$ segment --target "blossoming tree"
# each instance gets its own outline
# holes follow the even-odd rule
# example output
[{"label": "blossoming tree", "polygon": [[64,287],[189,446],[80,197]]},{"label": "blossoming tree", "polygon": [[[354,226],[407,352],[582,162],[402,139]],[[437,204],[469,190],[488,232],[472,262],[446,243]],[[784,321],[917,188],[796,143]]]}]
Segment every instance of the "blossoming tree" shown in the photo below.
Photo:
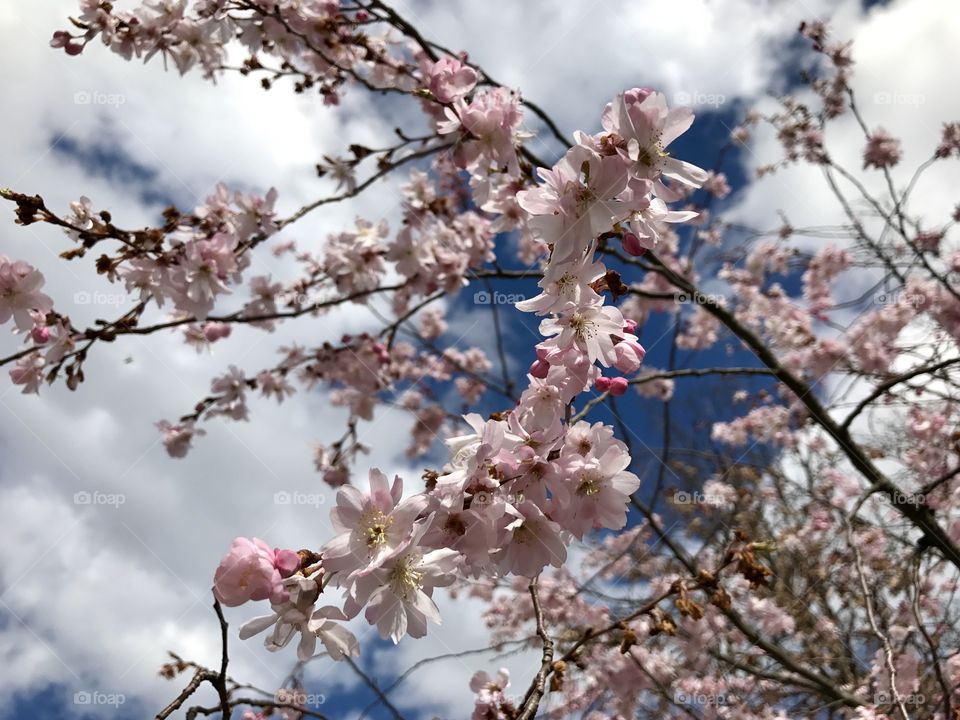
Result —
[{"label": "blossoming tree", "polygon": [[[26,263],[0,256],[0,321],[23,337],[23,349],[1,361],[26,394],[61,380],[77,391],[100,353],[129,336],[177,332],[198,348],[217,342],[242,323],[269,333],[278,325],[386,296],[394,312],[377,334],[345,335],[338,344],[281,347],[276,365],[250,370],[232,366],[189,413],[157,425],[170,456],[183,458],[213,419],[248,420],[247,396],[256,392],[283,402],[321,385],[351,416],[342,438],[317,450],[316,470],[337,491],[332,537],[304,537],[305,550],[276,549],[262,539],[237,538],[214,573],[213,592],[223,638],[223,663],[210,669],[176,656],[162,674],[187,677],[183,690],[160,714],[324,717],[297,698],[304,689],[296,671],[278,693],[251,690],[226,672],[229,632],[220,607],[259,603],[263,610],[240,628],[240,639],[262,635],[270,652],[294,644],[300,665],[320,656],[350,664],[363,650],[345,622],[361,617],[394,643],[416,641],[443,619],[433,598],[438,587],[486,601],[493,648],[535,649],[540,659],[510,695],[507,672],[476,668],[474,718],[625,717],[960,717],[957,580],[960,563],[960,436],[956,433],[960,253],[947,232],[959,218],[917,218],[908,203],[926,168],[960,154],[960,124],[951,124],[907,185],[900,188],[891,171],[902,159],[897,138],[869,123],[856,104],[849,45],[833,42],[822,22],[800,27],[819,59],[806,102],[788,96],[773,114],[750,113],[732,133],[728,146],[745,145],[756,126],[773,127],[785,152],[765,173],[796,162],[817,165],[850,223],[828,231],[780,226],[738,234],[709,205],[731,191],[719,166],[708,172],[674,156],[670,144],[693,124],[694,115],[651,88],[626,89],[597,111],[597,126],[567,136],[542,109],[468,60],[425,37],[406,17],[381,0],[157,0],[128,13],[103,0],[81,0],[80,14],[50,44],[76,56],[98,42],[124,58],[171,62],[179,72],[242,73],[272,88],[319,94],[328,107],[353,90],[392,94],[422,110],[423,122],[377,148],[354,145],[317,167],[338,182],[337,191],[283,217],[276,209],[277,194],[249,195],[222,186],[197,209],[168,209],[157,227],[126,230],[84,196],[62,212],[20,189],[2,189],[19,222],[60,226],[69,240],[62,260],[90,264],[134,299],[130,311],[79,328],[44,289],[43,273]],[[364,218],[318,247],[297,247],[282,232],[319,208],[376,189],[379,179],[406,172],[400,228]],[[388,403],[411,413],[411,458],[425,455],[443,438],[449,458],[414,482],[364,467],[356,429]],[[538,294],[493,312],[497,360],[478,347],[437,345],[448,329],[441,304],[465,293],[492,292],[492,282],[538,282]],[[732,415],[714,417],[690,450],[670,445],[673,384],[718,380]],[[619,408],[638,395],[663,402],[664,448],[640,450]],[[529,313],[539,318],[540,342],[517,351],[530,366],[523,378],[511,377],[499,313]],[[852,115],[863,129],[863,168],[845,168],[829,155],[825,138],[835,118]],[[670,367],[643,369],[642,329],[657,313],[674,319]],[[302,275],[282,281],[247,273],[254,252],[293,255]],[[699,358],[724,341],[748,355],[745,365],[677,364],[677,349]],[[449,385],[467,406],[495,396],[498,412],[460,414],[437,388]],[[876,283],[863,298],[834,300],[854,273]],[[400,716],[386,689],[364,675],[377,704]],[[563,146],[556,158],[542,158],[531,148],[540,137]],[[204,683],[218,693],[214,708],[189,702]],[[601,589],[611,577],[635,591],[621,598]],[[653,460],[655,484],[644,488],[635,470]],[[847,328],[838,323],[850,306],[866,308]],[[703,274],[726,288],[722,295],[703,292]],[[884,194],[870,192],[865,174],[884,178]],[[738,381],[751,375],[766,383],[752,392]],[[245,298],[240,309],[223,310],[227,296]],[[228,49],[247,56],[237,68],[228,64]],[[870,302],[880,288],[889,302]]]}]

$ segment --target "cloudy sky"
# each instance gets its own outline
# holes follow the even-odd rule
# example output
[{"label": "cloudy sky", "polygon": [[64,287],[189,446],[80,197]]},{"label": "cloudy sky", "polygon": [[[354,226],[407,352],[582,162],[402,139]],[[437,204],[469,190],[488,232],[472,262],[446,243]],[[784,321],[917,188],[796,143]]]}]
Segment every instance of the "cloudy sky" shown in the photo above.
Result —
[{"label": "cloudy sky", "polygon": [[[0,660],[0,715],[14,717],[29,707],[54,717],[142,717],[163,707],[180,689],[155,675],[168,649],[209,664],[218,657],[217,629],[208,592],[213,568],[235,535],[264,537],[277,546],[319,545],[327,538],[329,496],[311,468],[310,445],[340,436],[345,416],[316,392],[281,407],[255,402],[252,423],[211,423],[207,435],[183,461],[167,458],[152,423],[184,413],[231,362],[251,371],[271,362],[283,341],[312,342],[377,326],[369,311],[355,306],[318,322],[267,333],[238,330],[210,354],[198,355],[175,335],[127,339],[88,362],[86,383],[74,394],[58,386],[29,397],[0,382]],[[906,168],[928,156],[941,122],[960,115],[950,70],[960,65],[960,16],[944,14],[942,0],[896,0],[866,8],[857,0],[541,0],[484,2],[405,0],[397,5],[428,36],[451,48],[463,48],[498,81],[515,86],[548,110],[565,131],[594,129],[604,103],[623,87],[658,86],[671,97],[708,98],[684,156],[706,166],[740,111],[793,85],[798,69],[794,31],[802,18],[835,18],[839,35],[853,37],[859,90],[870,125],[882,125],[904,140]],[[214,86],[197,77],[164,72],[160,63],[127,63],[94,44],[78,59],[48,48],[49,37],[77,7],[73,0],[0,3],[0,82],[6,106],[0,122],[0,185],[40,195],[57,210],[84,194],[125,228],[153,224],[166,203],[192,208],[221,180],[234,188],[279,189],[281,215],[331,190],[313,171],[314,162],[354,142],[375,142],[397,123],[374,101],[354,91],[336,112],[282,90],[265,94],[256,81],[229,76]],[[50,295],[79,325],[105,310],[75,302],[78,293],[111,292],[84,264],[56,260],[68,241],[48,227],[14,227],[10,206],[1,208],[0,254],[25,259],[44,270]],[[740,182],[725,209],[737,222],[773,228],[782,209],[795,226],[836,223],[840,211],[808,170],[756,185]],[[366,635],[364,664],[386,683],[419,658],[486,645],[477,606],[442,602],[451,620],[425,640],[387,650]],[[466,680],[487,661],[476,656],[412,675],[397,702],[411,717],[463,717],[471,703]],[[371,194],[311,216],[289,233],[304,246],[317,247],[328,233],[350,227],[357,214],[374,220],[397,217],[396,186],[382,185]],[[416,480],[422,468],[404,460],[403,417],[386,410],[362,429],[361,439],[373,448],[368,463]],[[265,687],[277,686],[293,662],[293,652],[270,657],[256,641],[232,642],[232,674]],[[309,671],[315,685],[346,718],[364,706],[366,697],[349,670],[319,662]],[[956,201],[957,176],[935,177],[917,193],[917,208],[943,217]],[[751,150],[733,157],[727,174],[741,178],[777,155],[771,139],[760,135]],[[858,167],[859,130],[842,124],[828,142],[838,156]],[[118,694],[126,701],[118,707],[76,704],[75,692]],[[317,505],[277,505],[273,497],[284,490],[318,494]],[[254,272],[289,278],[292,267],[272,257],[262,257]],[[522,657],[506,661],[521,683],[534,672]],[[86,493],[117,498],[113,504],[85,504]],[[548,157],[558,149],[547,142],[537,153]],[[14,340],[3,337],[0,352],[14,350]],[[236,624],[250,613],[242,609],[228,616]],[[914,100],[886,104],[882,94]]]}]

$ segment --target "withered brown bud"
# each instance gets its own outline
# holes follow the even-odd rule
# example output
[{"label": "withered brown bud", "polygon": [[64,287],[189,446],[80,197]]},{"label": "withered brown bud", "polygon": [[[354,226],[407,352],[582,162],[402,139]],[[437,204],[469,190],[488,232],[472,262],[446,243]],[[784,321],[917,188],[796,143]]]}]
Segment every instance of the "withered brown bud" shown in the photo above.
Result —
[{"label": "withered brown bud", "polygon": [[[86,248],[82,247],[77,247],[65,251],[59,254],[59,257],[65,260],[71,260],[83,257],[86,252]],[[102,272],[99,269],[98,267],[98,272]]]},{"label": "withered brown bud", "polygon": [[753,548],[749,547],[740,551],[737,556],[737,570],[746,579],[750,582],[751,587],[767,586],[767,577],[772,576],[773,572],[760,563],[757,559]]},{"label": "withered brown bud", "polygon": [[710,603],[723,610],[729,609],[731,606],[731,599],[725,590],[721,587],[717,587],[711,595],[710,598]]},{"label": "withered brown bud", "polygon": [[433,470],[425,469],[421,477],[422,477],[427,491],[433,491],[436,487],[439,476],[439,473]]}]

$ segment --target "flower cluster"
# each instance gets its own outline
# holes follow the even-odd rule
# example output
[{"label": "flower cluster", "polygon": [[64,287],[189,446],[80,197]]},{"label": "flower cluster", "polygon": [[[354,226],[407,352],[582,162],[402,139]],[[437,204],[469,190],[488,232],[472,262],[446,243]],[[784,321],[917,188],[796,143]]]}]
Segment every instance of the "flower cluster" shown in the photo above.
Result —
[{"label": "flower cluster", "polygon": [[41,291],[45,281],[43,274],[28,263],[21,261],[12,261],[0,254],[0,324],[13,321],[15,332],[24,333],[26,341],[36,348],[20,356],[10,372],[12,383],[22,385],[24,393],[37,393],[44,378],[46,367],[62,358],[73,346],[73,340],[67,328],[53,311],[53,300]]},{"label": "flower cluster", "polygon": [[254,238],[265,237],[277,231],[274,207],[277,194],[272,188],[264,197],[237,192],[232,194],[220,183],[216,190],[170,238],[170,248],[159,249],[154,257],[141,257],[119,267],[116,272],[123,280],[129,293],[138,293],[142,302],[153,301],[162,306],[167,299],[171,300],[178,312],[203,320],[213,308],[218,296],[231,292],[230,286],[240,283],[243,271],[250,263],[250,257],[242,252],[242,248]]},{"label": "flower cluster", "polygon": [[[231,193],[221,183],[211,197],[187,216],[168,209],[165,231],[123,231],[113,225],[108,212],[95,213],[86,196],[70,204],[70,215],[56,221],[81,248],[67,253],[68,257],[81,257],[89,247],[108,238],[120,240],[124,247],[114,256],[103,254],[98,259],[98,271],[112,282],[122,282],[141,313],[151,301],[162,307],[168,299],[173,304],[175,317],[204,321],[220,296],[231,292],[230,286],[239,284],[250,259],[245,249],[277,231],[273,206],[277,195],[272,189],[265,196]],[[67,360],[67,384],[72,390],[83,380],[82,363],[85,354],[76,349],[79,341],[98,337],[96,332],[77,330],[66,317],[53,312],[53,302],[39,290],[45,281],[42,274],[27,263],[0,258],[0,324],[13,319],[18,331],[24,332],[28,348],[11,371],[12,382],[24,386],[24,392],[36,393],[46,372],[51,380]],[[216,322],[193,323],[185,329],[186,341],[199,347],[229,336],[230,326]],[[19,221],[23,224],[53,217],[38,198],[10,194],[25,207]],[[115,324],[101,323],[100,339],[113,340],[117,327],[129,324],[129,317]],[[245,308],[244,314],[267,312],[276,308],[263,306],[262,294]],[[254,290],[264,282],[255,277],[251,284]]]},{"label": "flower cluster", "polygon": [[[275,625],[267,647],[281,647],[297,631],[310,638],[344,632],[335,621],[363,615],[386,638],[423,637],[429,623],[442,620],[433,598],[434,589],[451,585],[460,578],[536,577],[546,566],[563,567],[569,542],[598,529],[621,530],[627,523],[627,504],[641,482],[629,470],[630,454],[608,425],[565,421],[575,397],[594,386],[616,392],[626,388],[625,377],[604,377],[597,365],[628,375],[638,372],[645,353],[633,331],[636,325],[604,300],[615,281],[595,256],[600,239],[632,232],[653,247],[665,225],[693,216],[667,212],[662,200],[680,196],[668,181],[695,186],[707,178],[703,171],[671,157],[664,148],[693,121],[689,111],[667,109],[662,94],[639,88],[618,96],[604,114],[604,131],[594,136],[577,133],[577,144],[552,168],[540,172],[543,184],[516,194],[525,232],[534,234],[549,251],[538,296],[518,304],[519,309],[545,316],[540,327],[544,340],[537,345],[528,385],[514,408],[486,419],[474,413],[464,417],[471,431],[447,441],[452,459],[431,478],[425,491],[403,499],[403,482],[372,469],[367,493],[348,485],[340,489],[330,518],[337,533],[317,554],[317,562],[274,585],[273,615],[255,621],[244,634]],[[475,246],[417,241],[385,247],[382,230],[364,225],[347,239],[335,238],[323,264],[346,293],[374,285],[383,271],[382,256],[392,257],[419,293],[434,289],[447,272],[441,257],[454,251],[469,264],[483,261],[488,250],[486,222],[476,218],[477,232],[456,231],[455,236],[479,239]],[[456,160],[479,181],[497,183],[493,167],[510,174],[517,124],[509,95],[494,91],[452,103],[447,131],[464,133]],[[434,232],[435,201],[424,178],[416,179],[408,191],[406,234]],[[340,605],[317,607],[321,592],[335,587],[343,592]],[[455,67],[438,70],[447,92],[458,82]],[[218,574],[235,577],[236,550],[224,559]],[[258,566],[266,583],[270,556],[257,554]],[[380,362],[390,362],[390,353],[380,349]],[[301,640],[302,653],[316,641]],[[451,276],[463,277],[461,266]]]}]

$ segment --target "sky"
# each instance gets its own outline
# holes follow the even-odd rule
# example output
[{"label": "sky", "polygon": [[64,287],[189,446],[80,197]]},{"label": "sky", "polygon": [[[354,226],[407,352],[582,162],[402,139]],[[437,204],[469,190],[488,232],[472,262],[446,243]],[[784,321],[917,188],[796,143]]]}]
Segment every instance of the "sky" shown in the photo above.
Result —
[{"label": "sky", "polygon": [[[268,334],[241,328],[207,354],[198,355],[175,334],[129,339],[88,361],[87,380],[74,394],[59,385],[30,397],[0,382],[0,662],[0,716],[141,718],[165,705],[181,687],[156,677],[168,650],[207,664],[219,658],[218,630],[208,597],[212,572],[234,535],[258,536],[281,548],[323,544],[330,532],[327,514],[333,498],[312,469],[311,446],[340,436],[347,416],[318,391],[281,406],[255,400],[250,424],[214,422],[186,459],[168,458],[152,423],[184,414],[231,363],[252,371],[273,361],[276,346],[296,340],[313,343],[377,327],[374,315],[360,306]],[[654,86],[673,98],[700,99],[697,123],[676,149],[683,158],[707,167],[742,111],[794,87],[799,65],[795,29],[803,18],[834,18],[838,36],[853,37],[859,91],[870,123],[903,138],[906,168],[927,156],[942,121],[958,119],[960,105],[946,69],[960,65],[960,16],[944,14],[942,0],[898,0],[866,6],[854,0],[679,0],[584,0],[469,3],[458,0],[404,0],[395,5],[428,36],[449,47],[464,49],[498,81],[517,87],[547,110],[564,130],[595,130],[603,104],[624,87]],[[58,210],[84,194],[124,227],[153,224],[164,205],[195,206],[221,181],[237,189],[278,189],[281,215],[332,191],[314,172],[314,163],[353,142],[374,144],[396,125],[394,110],[354,90],[334,113],[308,97],[261,89],[256,80],[227,77],[214,86],[200,78],[123,60],[96,44],[76,59],[47,47],[49,38],[77,8],[73,0],[0,4],[0,82],[7,110],[0,120],[0,185],[41,196]],[[812,171],[798,169],[758,184],[751,181],[754,169],[777,156],[774,139],[760,133],[749,150],[728,155],[725,168],[736,192],[716,208],[741,225],[775,228],[782,210],[795,226],[837,223],[841,212]],[[57,260],[68,240],[47,226],[15,227],[10,206],[0,208],[0,254],[27,260],[43,270],[51,296],[80,325],[105,311],[77,300],[85,293],[115,293],[83,263]],[[465,717],[472,703],[466,684],[474,671],[508,665],[521,685],[534,673],[528,656],[497,659],[478,655],[439,664],[410,676],[394,699],[408,718]],[[366,633],[362,665],[384,685],[419,659],[488,645],[476,602],[438,599],[447,622],[423,640],[390,647]],[[355,217],[398,219],[398,178],[351,202],[329,206],[288,231],[303,246],[318,247],[327,234],[351,227]],[[423,464],[405,459],[404,415],[386,408],[360,430],[372,451],[365,463],[417,483]],[[319,661],[308,666],[308,685],[324,695],[324,711],[353,718],[370,697],[347,667]],[[277,686],[294,663],[293,651],[270,656],[257,642],[232,638],[231,673],[265,687]],[[917,209],[938,217],[950,213],[959,177],[950,169],[931,178],[916,195]],[[624,414],[640,443],[659,445],[661,415],[657,403],[632,398]],[[856,168],[861,146],[857,128],[842,122],[827,145]],[[487,321],[463,298],[452,303],[456,329],[483,340]],[[668,319],[645,336],[653,367],[666,364]],[[291,278],[292,265],[271,256],[258,258],[251,273]],[[312,494],[313,504],[281,505],[273,500],[282,491]],[[692,429],[701,409],[681,385],[677,390]],[[518,374],[530,360],[524,349],[509,358]],[[543,157],[556,157],[558,146],[547,141],[533,149]],[[243,608],[227,613],[234,628],[252,613]],[[15,339],[3,337],[0,354],[14,350]],[[523,320],[507,319],[523,338]],[[885,104],[884,95],[914,100]]]}]

